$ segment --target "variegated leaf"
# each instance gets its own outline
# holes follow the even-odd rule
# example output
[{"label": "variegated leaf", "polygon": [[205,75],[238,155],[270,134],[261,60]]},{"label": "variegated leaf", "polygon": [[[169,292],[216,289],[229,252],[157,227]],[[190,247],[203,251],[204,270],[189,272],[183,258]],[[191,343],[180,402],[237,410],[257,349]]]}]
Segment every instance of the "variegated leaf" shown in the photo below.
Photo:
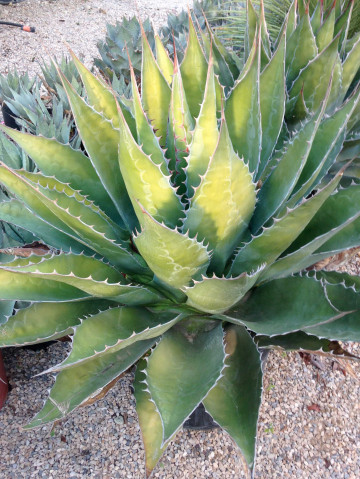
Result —
[{"label": "variegated leaf", "polygon": [[188,165],[186,171],[186,181],[188,196],[190,198],[194,195],[194,190],[200,183],[201,177],[207,170],[210,159],[214,152],[218,141],[218,131],[216,113],[216,96],[214,70],[212,61],[210,61],[207,76],[204,97],[199,116],[196,121],[193,137],[189,149],[189,155],[187,159]]},{"label": "variegated leaf", "polygon": [[223,343],[223,331],[220,323],[210,331],[200,332],[190,339],[178,330],[172,329],[165,334],[149,358],[146,370],[146,385],[160,415],[163,426],[163,438],[161,446],[167,441],[174,436],[185,420],[213,387],[220,378],[224,365],[225,353]]},{"label": "variegated leaf", "polygon": [[191,279],[199,277],[205,272],[209,264],[210,256],[206,247],[195,239],[181,233],[177,230],[173,230],[155,220],[147,211],[143,210],[143,230],[133,239],[142,256],[156,276],[166,284],[179,289],[188,285]]},{"label": "variegated leaf", "polygon": [[288,210],[282,217],[275,219],[273,224],[267,228],[263,229],[262,233],[255,237],[239,251],[233,260],[232,265],[230,270],[230,274],[237,275],[257,267],[264,263],[270,266],[290,245],[297,238],[338,185],[341,175],[339,175],[315,195],[304,201],[296,208],[292,210]]},{"label": "variegated leaf", "polygon": [[208,394],[203,402],[206,409],[217,423],[229,434],[239,448],[244,457],[249,470],[253,472],[255,459],[258,415],[261,402],[262,384],[262,367],[259,353],[251,337],[245,328],[233,325],[228,328],[225,335],[225,367],[222,376],[215,386]]},{"label": "variegated leaf", "polygon": [[213,250],[211,266],[218,275],[222,272],[227,260],[238,243],[243,232],[247,227],[254,210],[256,198],[255,188],[248,167],[234,152],[229,135],[225,119],[223,119],[218,144],[200,184],[190,202],[190,208],[187,210],[183,228],[184,231],[189,231],[190,236],[197,236],[200,241],[205,240]]},{"label": "variegated leaf", "polygon": [[229,130],[230,137],[235,150],[238,154],[248,164],[250,172],[256,174],[259,166],[262,134],[261,135],[260,94],[260,48],[258,39],[254,46],[255,51],[252,62],[245,74],[240,77],[231,92],[226,102],[225,111],[225,115]]},{"label": "variegated leaf", "polygon": [[152,347],[155,341],[152,339],[145,341],[140,341],[122,350],[93,359],[85,364],[81,364],[60,372],[57,376],[55,383],[51,390],[49,397],[46,401],[42,409],[31,421],[24,429],[28,429],[41,426],[41,425],[61,419],[90,398],[96,396],[110,383],[121,374],[146,353],[146,351]]},{"label": "variegated leaf", "polygon": [[139,202],[159,221],[163,221],[168,226],[173,227],[177,225],[182,214],[182,205],[180,200],[170,182],[170,176],[166,176],[161,170],[161,167],[152,161],[151,157],[145,154],[134,139],[120,111],[120,130],[119,161],[121,172],[125,182],[127,190],[140,224],[142,224],[143,217]]},{"label": "variegated leaf", "polygon": [[[138,341],[142,341],[161,336],[183,318],[181,316],[169,313],[152,313],[145,308],[127,307],[120,306],[92,316],[88,318],[75,328],[75,332],[72,344],[72,349],[68,357],[62,363],[50,369],[56,371],[71,367],[78,364],[109,353],[113,353],[125,348]],[[103,327],[106,322],[106,328]]]},{"label": "variegated leaf", "polygon": [[35,344],[52,340],[65,336],[72,333],[74,327],[80,324],[81,320],[90,315],[106,310],[114,303],[104,300],[89,299],[83,301],[56,303],[56,304],[47,302],[41,303],[35,303],[26,308],[18,310],[0,329],[0,347],[13,346],[17,346],[29,344]]},{"label": "variegated leaf", "polygon": [[192,117],[197,118],[199,114],[201,102],[203,101],[207,75],[208,65],[197,36],[190,13],[189,14],[189,35],[186,50],[180,68],[185,91]]},{"label": "variegated leaf", "polygon": [[241,300],[244,296],[253,286],[264,268],[264,265],[256,271],[248,274],[244,273],[236,278],[218,278],[214,276],[210,278],[203,277],[201,281],[197,282],[191,287],[183,288],[188,298],[187,303],[190,306],[201,311],[213,314],[222,313],[228,310]]}]

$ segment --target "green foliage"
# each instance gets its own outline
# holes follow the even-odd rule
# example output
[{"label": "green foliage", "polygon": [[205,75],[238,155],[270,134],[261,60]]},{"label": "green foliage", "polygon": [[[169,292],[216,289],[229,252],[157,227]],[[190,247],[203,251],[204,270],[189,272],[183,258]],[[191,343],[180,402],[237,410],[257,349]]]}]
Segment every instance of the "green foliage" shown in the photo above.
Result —
[{"label": "green foliage", "polygon": [[[319,260],[360,244],[360,187],[355,183],[339,186],[346,165],[342,167],[348,141],[358,141],[360,88],[354,83],[360,64],[356,41],[347,53],[341,29],[334,40],[334,22],[309,16],[305,9],[295,11],[295,3],[276,46],[270,43],[264,14],[250,9],[247,33],[247,56],[242,71],[210,29],[200,32],[190,19],[188,46],[182,61],[168,56],[158,40],[155,55],[143,31],[141,89],[132,67],[130,73],[132,99],[116,98],[107,84],[92,74],[73,54],[73,59],[87,93],[84,99],[63,74],[59,73],[85,152],[80,152],[58,141],[2,128],[32,159],[39,170],[35,174],[24,170],[20,162],[0,163],[0,181],[12,197],[0,205],[0,219],[27,230],[52,249],[48,254],[6,258],[0,265],[0,299],[6,301],[1,312],[0,344],[4,347],[35,343],[73,333],[72,350],[66,360],[52,369],[59,372],[48,400],[28,428],[58,420],[106,388],[124,371],[139,360],[134,385],[137,409],[145,446],[147,475],[151,473],[171,439],[200,402],[232,437],[245,458],[250,475],[254,470],[257,422],[262,390],[261,359],[257,345],[334,353],[341,351],[330,340],[360,340],[360,285],[357,278],[343,273],[303,271]],[[9,317],[15,300],[31,301],[30,306]],[[322,52],[309,37],[315,25],[321,35]],[[301,56],[291,38],[314,46]]]}]

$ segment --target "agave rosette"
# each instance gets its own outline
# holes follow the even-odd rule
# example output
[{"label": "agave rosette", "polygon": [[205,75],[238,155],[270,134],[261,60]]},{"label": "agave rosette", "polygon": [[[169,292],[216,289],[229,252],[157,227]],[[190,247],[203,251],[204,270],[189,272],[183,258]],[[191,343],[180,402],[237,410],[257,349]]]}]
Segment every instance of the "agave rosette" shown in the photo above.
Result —
[{"label": "agave rosette", "polygon": [[[0,329],[0,347],[39,343],[73,333],[70,356],[50,370],[58,373],[48,401],[27,427],[35,427],[60,419],[107,387],[133,364],[137,363],[134,385],[137,410],[145,447],[147,474],[151,473],[167,445],[201,401],[217,423],[232,436],[252,472],[254,467],[258,410],[261,399],[262,370],[258,346],[331,352],[334,340],[360,340],[360,279],[343,273],[303,271],[323,259],[360,244],[360,185],[339,186],[343,168],[326,183],[322,178],[336,160],[359,101],[359,88],[334,97],[336,61],[322,65],[327,75],[316,87],[316,97],[307,103],[306,115],[286,140],[284,136],[286,104],[298,108],[286,90],[286,36],[291,34],[291,9],[275,51],[268,49],[259,23],[244,68],[233,86],[229,84],[236,71],[216,37],[210,37],[206,56],[191,21],[187,48],[181,65],[170,57],[158,41],[156,60],[144,34],[141,95],[132,71],[132,102],[118,102],[110,89],[73,57],[87,92],[86,102],[63,76],[63,83],[86,154],[51,139],[2,128],[33,160],[39,169],[34,173],[0,164],[0,181],[14,197],[0,204],[0,219],[28,230],[50,248],[49,254],[7,258],[0,266],[3,323]],[[29,301],[30,305],[11,314],[16,301]],[[351,69],[354,78],[359,67],[358,59]]]}]

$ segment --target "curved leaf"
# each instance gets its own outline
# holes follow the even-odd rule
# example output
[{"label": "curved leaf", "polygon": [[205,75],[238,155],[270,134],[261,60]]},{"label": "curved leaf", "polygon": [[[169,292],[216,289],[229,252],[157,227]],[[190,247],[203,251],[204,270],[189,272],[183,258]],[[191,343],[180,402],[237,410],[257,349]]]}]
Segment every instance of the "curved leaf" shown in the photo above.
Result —
[{"label": "curved leaf", "polygon": [[162,172],[160,166],[154,163],[150,157],[145,154],[133,138],[124,118],[120,111],[120,136],[121,140],[119,146],[119,163],[129,196],[140,224],[142,224],[143,217],[139,203],[143,204],[146,209],[159,221],[171,227],[175,227],[182,215],[182,205],[180,200],[170,182],[170,176],[165,176]]},{"label": "curved leaf", "polygon": [[115,130],[112,123],[88,105],[85,102],[75,91],[69,82],[62,75],[63,85],[67,94],[79,133],[95,170],[100,178],[102,184],[108,193],[127,227],[131,230],[136,226],[136,222],[129,197],[128,197],[125,185],[119,169],[118,158],[119,132]]},{"label": "curved leaf", "polygon": [[[200,184],[201,176],[206,172],[210,159],[214,152],[218,141],[218,131],[216,115],[216,96],[214,70],[212,61],[210,61],[206,79],[206,84],[203,103],[201,105],[200,113],[194,128],[192,141],[189,148],[189,155],[187,159],[188,165],[186,171],[186,179],[188,198],[192,198],[194,189]],[[190,99],[189,101],[189,109],[190,107]]]},{"label": "curved leaf", "polygon": [[141,89],[143,106],[153,126],[157,133],[161,146],[165,146],[168,116],[168,112],[170,101],[171,90],[155,59],[143,28],[142,29],[142,58],[141,81]]},{"label": "curved leaf", "polygon": [[[177,323],[182,318],[174,314],[164,313],[163,314],[153,313],[144,308],[126,307],[121,306],[92,316],[88,318],[75,328],[71,351],[69,355],[63,362],[49,370],[54,371],[61,370],[106,354],[115,352],[125,348],[138,341],[143,341],[160,336]],[[103,327],[106,322],[106,328]]]},{"label": "curved leaf", "polygon": [[297,207],[292,210],[287,210],[283,216],[275,219],[272,225],[264,229],[259,235],[254,237],[251,241],[238,251],[232,263],[230,274],[237,275],[258,267],[265,262],[269,267],[291,244],[297,238],[338,185],[342,175],[339,175],[315,195],[304,201]]},{"label": "curved leaf", "polygon": [[262,137],[262,144],[259,169],[258,168],[257,177],[260,177],[268,160],[271,156],[276,145],[282,127],[285,109],[285,35],[283,35],[278,47],[267,67],[261,72],[260,79],[260,104]]},{"label": "curved leaf", "polygon": [[18,310],[0,329],[0,347],[17,346],[28,344],[35,344],[55,339],[72,333],[74,327],[80,324],[81,320],[92,314],[95,314],[110,307],[114,303],[104,300],[93,300],[89,299],[84,301],[57,303],[36,303],[26,308]]},{"label": "curved leaf", "polygon": [[276,166],[270,173],[261,188],[258,194],[258,201],[251,223],[251,230],[255,233],[272,217],[273,217],[292,192],[306,163],[314,138],[323,116],[326,102],[325,101],[321,110],[302,127],[285,145]]},{"label": "curved leaf", "polygon": [[311,112],[315,112],[320,106],[325,96],[332,73],[332,66],[334,65],[337,58],[338,52],[339,36],[336,36],[332,42],[303,69],[290,88],[289,97],[291,99],[297,96],[302,90],[306,106]]},{"label": "curved leaf", "polygon": [[91,200],[114,219],[119,220],[119,215],[113,203],[108,194],[102,185],[97,174],[88,158],[80,151],[72,149],[69,145],[64,145],[60,143],[55,139],[49,139],[44,137],[32,135],[0,126],[1,129],[11,138],[32,158],[44,175],[49,176],[54,176],[59,180],[66,183],[75,190],[78,190],[84,194],[88,195]]},{"label": "curved leaf", "polygon": [[270,336],[289,333],[302,329],[307,326],[315,325],[327,321],[344,316],[344,314],[332,307],[326,297],[323,284],[314,278],[297,276],[274,280],[260,286],[253,290],[250,297],[222,316],[218,317],[230,322],[244,326],[258,334]]},{"label": "curved leaf", "polygon": [[188,235],[183,235],[176,230],[172,230],[161,224],[151,217],[149,213],[143,210],[143,230],[133,239],[142,256],[156,276],[165,283],[179,289],[189,284],[192,278],[199,276],[206,271],[210,258],[209,254],[206,247],[195,239],[191,239]]},{"label": "curved leaf", "polygon": [[1,220],[18,226],[34,233],[42,241],[47,245],[66,252],[71,251],[75,253],[85,252],[87,254],[92,254],[91,249],[86,247],[69,236],[63,233],[44,221],[38,216],[33,214],[25,205],[16,199],[13,199],[9,201],[4,201],[0,203],[0,216]]},{"label": "curved leaf", "polygon": [[237,278],[219,278],[215,277],[209,278],[203,277],[201,282],[195,282],[194,286],[183,289],[188,297],[187,304],[199,310],[213,314],[225,312],[239,302],[255,283],[264,268],[264,266],[251,274],[244,273]]},{"label": "curved leaf", "polygon": [[61,255],[54,255],[50,257],[44,257],[39,261],[27,264],[33,257],[26,258],[24,261],[19,259],[3,265],[3,269],[24,274],[29,280],[40,279],[62,283],[72,286],[94,297],[106,298],[121,302],[128,305],[147,304],[157,302],[162,299],[159,294],[142,285],[132,284],[124,278],[122,274],[104,263],[94,258],[81,255],[65,254]]},{"label": "curved leaf", "polygon": [[287,41],[286,50],[286,76],[287,84],[289,87],[299,74],[299,72],[307,66],[309,62],[315,58],[318,52],[316,42],[310,22],[310,18],[308,14],[304,15],[296,29]]}]

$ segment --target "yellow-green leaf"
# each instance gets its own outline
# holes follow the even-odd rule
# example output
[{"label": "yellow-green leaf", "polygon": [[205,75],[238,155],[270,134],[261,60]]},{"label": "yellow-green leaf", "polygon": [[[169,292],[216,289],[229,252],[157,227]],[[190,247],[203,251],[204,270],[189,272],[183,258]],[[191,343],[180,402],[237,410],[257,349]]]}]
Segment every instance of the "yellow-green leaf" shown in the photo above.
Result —
[{"label": "yellow-green leaf", "polygon": [[155,164],[149,156],[144,153],[134,139],[120,110],[120,123],[119,162],[121,172],[125,182],[128,193],[140,223],[143,219],[143,215],[138,203],[139,202],[144,206],[155,219],[172,227],[176,226],[182,214],[182,206],[180,200],[170,182],[170,177],[163,174],[159,165]]},{"label": "yellow-green leaf", "polygon": [[143,230],[133,239],[142,256],[156,276],[165,283],[171,286],[179,289],[188,285],[192,278],[196,278],[205,272],[209,263],[210,257],[206,247],[195,239],[181,233],[177,230],[173,230],[158,222],[147,212],[143,210],[143,218],[141,222],[143,226]]},{"label": "yellow-green leaf", "polygon": [[215,150],[218,139],[218,131],[216,113],[216,95],[214,69],[212,61],[210,61],[208,70],[204,100],[201,107],[200,114],[196,122],[195,128],[193,133],[193,137],[188,158],[188,164],[186,172],[186,179],[188,195],[190,198],[193,194],[193,189],[197,187],[201,181],[201,177],[206,171],[211,157]]},{"label": "yellow-green leaf", "polygon": [[199,115],[201,102],[202,102],[204,94],[208,68],[207,62],[199,42],[190,13],[189,16],[189,35],[187,47],[185,51],[184,58],[181,64],[181,73],[186,94],[188,101],[191,114],[195,118]]},{"label": "yellow-green leaf", "polygon": [[225,120],[223,120],[218,144],[200,185],[196,190],[191,200],[190,207],[187,212],[184,224],[184,231],[188,231],[193,238],[196,234],[199,241],[205,240],[213,251],[212,260],[212,267],[220,275],[228,258],[237,244],[253,213],[256,199],[255,186],[246,164],[238,156],[233,149]]},{"label": "yellow-green leaf", "polygon": [[142,28],[142,49],[143,47],[142,62],[141,89],[143,106],[159,139],[161,145],[165,147],[168,117],[168,112],[170,101],[171,91],[169,86],[155,59],[145,33]]}]

